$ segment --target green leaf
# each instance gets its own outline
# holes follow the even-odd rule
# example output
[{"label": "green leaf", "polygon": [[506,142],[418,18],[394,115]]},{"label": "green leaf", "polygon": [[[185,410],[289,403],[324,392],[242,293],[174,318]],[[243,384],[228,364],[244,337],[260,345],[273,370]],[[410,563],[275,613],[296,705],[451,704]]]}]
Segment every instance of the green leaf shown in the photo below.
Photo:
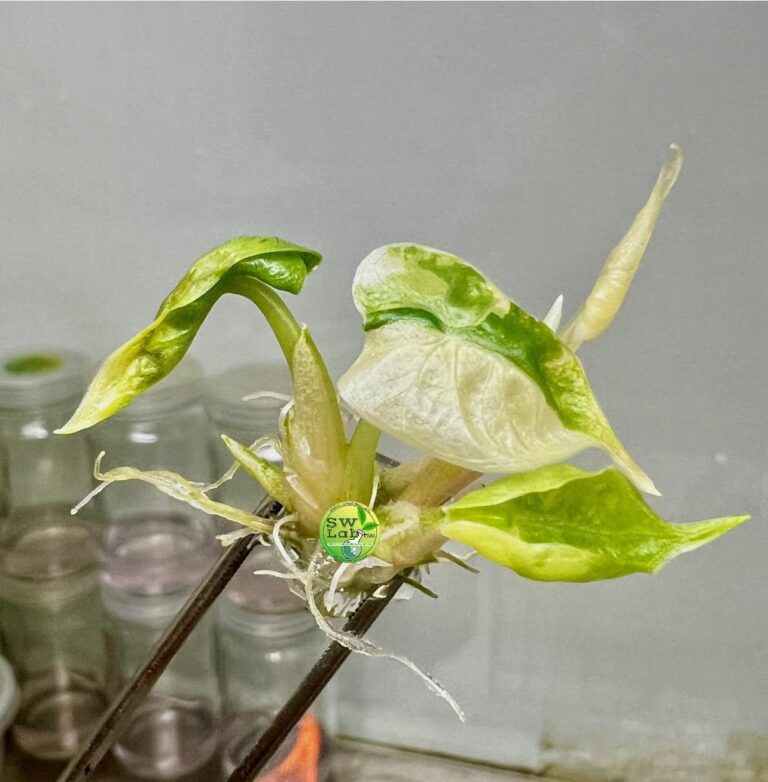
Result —
[{"label": "green leaf", "polygon": [[247,296],[260,307],[274,330],[284,352],[289,356],[299,334],[299,327],[272,288],[294,293],[300,291],[309,272],[320,262],[321,256],[316,252],[274,237],[240,237],[229,241],[198,259],[162,304],[152,324],[110,355],[102,365],[73,417],[57,432],[67,434],[89,427],[121,410],[139,395],[169,374],[184,356],[200,327],[218,298],[229,292]]},{"label": "green leaf", "polygon": [[471,265],[451,254],[418,245],[392,245],[375,250],[360,264],[353,288],[356,305],[364,318],[366,331],[364,350],[339,383],[340,393],[353,410],[378,428],[431,455],[473,471],[496,473],[525,471],[563,460],[588,447],[601,447],[642,490],[658,493],[649,478],[633,461],[612,430],[593,393],[579,360],[548,326],[527,314]]},{"label": "green leaf", "polygon": [[289,497],[285,491],[283,484],[283,474],[282,470],[244,445],[225,435],[220,435],[230,453],[238,464],[252,477],[260,484],[267,494],[279,502],[290,512],[292,509]]},{"label": "green leaf", "polygon": [[586,581],[615,578],[637,572],[653,573],[672,558],[707,543],[746,520],[748,516],[730,517],[685,524],[670,524],[658,517],[626,477],[611,468],[593,475],[570,465],[553,465],[529,473],[510,476],[469,494],[446,508],[441,532],[448,538],[473,547],[486,558],[510,568],[526,578],[547,581]]}]

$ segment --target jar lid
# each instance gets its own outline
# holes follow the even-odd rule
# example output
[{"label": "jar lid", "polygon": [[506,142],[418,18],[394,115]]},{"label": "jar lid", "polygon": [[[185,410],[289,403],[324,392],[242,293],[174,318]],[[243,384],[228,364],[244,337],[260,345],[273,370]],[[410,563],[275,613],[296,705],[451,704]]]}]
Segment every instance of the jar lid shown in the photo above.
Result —
[{"label": "jar lid", "polygon": [[204,386],[203,373],[198,361],[191,356],[187,356],[171,372],[168,376],[135,399],[115,417],[129,420],[144,419],[166,414],[178,408],[201,401]]},{"label": "jar lid", "polygon": [[[292,393],[292,384],[289,370],[284,363],[251,363],[231,368],[208,380],[206,387],[206,401],[212,420],[221,427],[239,429],[258,435],[276,431],[280,411]],[[242,397],[264,392],[264,397],[246,400]]]},{"label": "jar lid", "polygon": [[92,363],[87,356],[79,352],[63,349],[42,349],[3,354],[0,358],[0,410],[20,410],[39,407],[69,399],[82,393],[86,386]]},{"label": "jar lid", "polygon": [[[10,664],[0,655],[0,733],[10,726],[13,720],[18,707],[19,697],[19,690]],[[0,734],[0,741],[3,739]]]}]

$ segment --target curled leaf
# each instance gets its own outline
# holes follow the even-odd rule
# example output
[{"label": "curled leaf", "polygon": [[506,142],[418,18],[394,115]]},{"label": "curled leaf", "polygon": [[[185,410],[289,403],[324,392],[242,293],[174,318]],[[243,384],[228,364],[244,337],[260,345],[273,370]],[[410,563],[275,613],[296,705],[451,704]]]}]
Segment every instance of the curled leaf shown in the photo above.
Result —
[{"label": "curled leaf", "polygon": [[173,472],[161,470],[145,471],[129,467],[119,467],[103,472],[100,467],[103,451],[96,463],[94,475],[102,483],[78,508],[82,506],[90,497],[110,483],[137,480],[150,484],[165,494],[208,514],[217,516],[239,524],[255,532],[264,533],[271,532],[274,522],[256,515],[217,501],[212,500],[204,493],[202,485],[192,482]]},{"label": "curled leaf", "polygon": [[250,448],[225,435],[221,435],[222,440],[237,464],[259,483],[267,494],[279,502],[290,512],[292,508],[289,496],[284,489],[283,480],[283,471]]},{"label": "curled leaf", "polygon": [[670,524],[656,515],[624,475],[611,468],[592,474],[569,465],[553,465],[529,473],[510,476],[469,494],[444,510],[445,519],[439,530],[449,539],[472,546],[484,557],[510,568],[526,578],[547,581],[586,581],[615,578],[638,572],[653,573],[673,558],[713,540],[750,517],[744,515],[685,524]]},{"label": "curled leaf", "polygon": [[87,428],[121,410],[139,395],[168,375],[184,356],[200,327],[218,298],[228,292],[239,293],[252,299],[261,307],[285,349],[289,349],[298,333],[298,327],[284,308],[279,305],[272,288],[294,293],[300,292],[308,273],[320,262],[321,256],[316,252],[274,237],[240,237],[229,241],[198,259],[162,304],[152,324],[115,351],[103,363],[76,412],[57,433],[68,434]]},{"label": "curled leaf", "polygon": [[471,265],[451,254],[418,245],[391,245],[372,252],[358,268],[353,289],[356,305],[364,318],[366,332],[364,350],[338,384],[343,398],[361,418],[425,453],[472,471],[498,473],[526,471],[567,458],[588,447],[601,447],[642,490],[657,493],[650,479],[630,457],[612,430],[593,393],[579,360],[548,326],[527,314]]},{"label": "curled leaf", "polygon": [[662,169],[648,200],[634,220],[628,231],[609,255],[594,287],[579,311],[562,331],[561,338],[574,352],[584,342],[600,336],[610,325],[622,304],[646,249],[665,201],[678,177],[683,163],[682,149],[672,144],[667,162]]}]

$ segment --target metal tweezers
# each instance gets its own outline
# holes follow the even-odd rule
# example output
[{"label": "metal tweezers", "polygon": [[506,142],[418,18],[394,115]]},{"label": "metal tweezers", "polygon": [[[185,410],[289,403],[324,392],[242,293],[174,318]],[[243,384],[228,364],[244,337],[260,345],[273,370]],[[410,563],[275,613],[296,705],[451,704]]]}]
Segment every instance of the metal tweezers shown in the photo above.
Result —
[{"label": "metal tweezers", "polygon": [[[70,762],[57,782],[84,782],[91,779],[99,764],[118,738],[128,719],[141,703],[195,627],[260,541],[255,534],[238,539],[230,545],[191,596],[151,650],[146,661],[125,685],[101,719],[81,751]],[[251,782],[264,767],[349,655],[351,650],[332,641],[239,765],[228,778],[227,782]],[[382,597],[367,597],[345,624],[343,631],[361,636],[369,629],[403,584],[402,577],[395,577]],[[257,507],[256,514],[265,517],[276,518],[282,510],[282,505],[268,497]],[[379,460],[389,466],[398,464],[380,455]]]}]

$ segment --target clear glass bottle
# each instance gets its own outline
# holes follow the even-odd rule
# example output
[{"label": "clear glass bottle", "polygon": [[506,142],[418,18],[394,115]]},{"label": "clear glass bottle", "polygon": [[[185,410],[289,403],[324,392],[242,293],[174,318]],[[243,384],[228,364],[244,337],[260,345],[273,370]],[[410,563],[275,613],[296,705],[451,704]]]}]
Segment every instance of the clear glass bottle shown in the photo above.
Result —
[{"label": "clear glass bottle", "polygon": [[12,730],[19,749],[36,758],[63,761],[76,751],[106,707],[106,650],[98,585],[99,533],[97,518],[98,503],[73,518],[69,510],[92,488],[91,455],[86,435],[58,436],[52,431],[64,423],[75,408],[87,380],[90,364],[83,356],[66,350],[0,358],[0,440],[2,444],[3,480],[0,505],[0,619],[5,652],[14,669],[21,691],[20,705]]},{"label": "clear glass bottle", "polygon": [[[118,414],[92,428],[92,438],[97,450],[105,452],[104,468],[129,466],[144,470],[165,470],[175,472],[192,481],[209,482],[214,479],[215,470],[211,445],[208,436],[210,430],[208,418],[203,403],[203,377],[198,363],[188,356],[168,377],[136,399]],[[103,496],[104,506],[111,523],[129,523],[148,515],[157,518],[166,513],[173,515],[181,513],[211,525],[209,516],[163,494],[148,483],[130,481],[111,485]]]},{"label": "clear glass bottle", "polygon": [[[256,550],[242,567],[218,602],[218,655],[224,715],[222,755],[222,772],[224,779],[236,768],[269,723],[273,715],[285,702],[318,658],[327,642],[302,600],[291,593],[285,581],[266,575],[253,575],[254,570],[275,569],[277,562],[272,548],[263,547]],[[327,690],[311,712],[286,741],[268,768],[305,762],[315,762],[318,779],[325,779],[328,772],[328,736],[335,726],[335,706],[333,690]]]},{"label": "clear glass bottle", "polygon": [[[156,641],[213,564],[220,549],[215,539],[215,523],[209,516],[165,495],[150,485],[133,482],[110,486],[103,495],[109,518],[103,541],[102,598],[109,620],[107,625],[115,668],[114,683],[119,687],[142,665]],[[212,619],[204,617],[127,725],[113,749],[115,758],[132,776],[159,780],[184,779],[200,770],[213,758],[217,747],[218,692]],[[209,424],[201,401],[202,379],[197,363],[187,358],[168,378],[94,431],[95,442],[110,466],[126,465],[146,470],[157,469],[173,471],[192,481],[211,482],[215,472],[209,438]]]},{"label": "clear glass bottle", "polygon": [[[258,438],[267,435],[277,435],[280,412],[292,392],[290,375],[285,364],[249,364],[233,368],[213,378],[207,383],[206,404],[211,419],[217,471],[222,475],[234,461],[219,437],[222,433],[248,446]],[[264,493],[256,482],[241,470],[232,479],[217,489],[217,500],[251,511],[264,499]],[[278,453],[272,448],[266,448],[260,451],[261,455],[276,463],[281,462]],[[244,395],[264,394],[255,399],[243,400]],[[232,531],[233,525],[222,527],[223,531]]]},{"label": "clear glass bottle", "polygon": [[[219,741],[219,697],[212,615],[205,615],[127,724],[113,748],[113,756],[132,777],[155,780],[187,780],[198,772],[204,772],[215,756]],[[108,624],[115,669],[115,683],[124,683],[145,660],[149,651],[189,596],[194,586],[159,595],[138,594],[105,584],[103,588],[104,605],[109,616]],[[169,569],[178,573],[187,566],[183,554],[168,561]],[[205,773],[200,779],[210,779]]]}]

